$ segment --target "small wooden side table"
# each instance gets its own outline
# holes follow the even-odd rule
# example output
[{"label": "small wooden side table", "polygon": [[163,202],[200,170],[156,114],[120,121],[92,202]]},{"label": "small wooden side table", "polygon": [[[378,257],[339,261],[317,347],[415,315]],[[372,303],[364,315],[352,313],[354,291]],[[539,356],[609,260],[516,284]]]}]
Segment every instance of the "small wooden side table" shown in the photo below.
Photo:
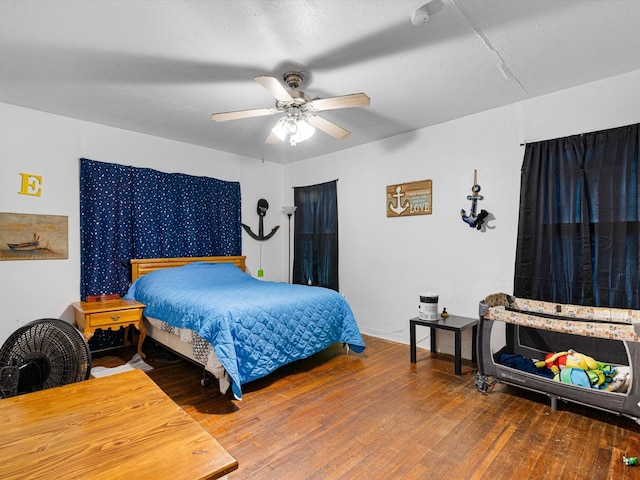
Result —
[{"label": "small wooden side table", "polygon": [[477,363],[477,348],[476,343],[478,319],[450,315],[446,318],[440,317],[436,320],[423,320],[418,317],[410,319],[410,357],[411,363],[416,364],[416,326],[418,325],[430,327],[430,348],[432,353],[436,351],[436,329],[441,329],[455,332],[455,375],[461,375],[461,335],[464,330],[472,327],[472,361]]},{"label": "small wooden side table", "polygon": [[144,325],[142,314],[145,304],[132,300],[117,299],[94,302],[76,302],[72,304],[75,309],[75,319],[76,325],[88,342],[97,329],[112,329],[114,330],[132,325],[140,332],[137,349],[138,353],[144,360],[145,356],[142,352],[142,345],[146,335],[146,329]]}]

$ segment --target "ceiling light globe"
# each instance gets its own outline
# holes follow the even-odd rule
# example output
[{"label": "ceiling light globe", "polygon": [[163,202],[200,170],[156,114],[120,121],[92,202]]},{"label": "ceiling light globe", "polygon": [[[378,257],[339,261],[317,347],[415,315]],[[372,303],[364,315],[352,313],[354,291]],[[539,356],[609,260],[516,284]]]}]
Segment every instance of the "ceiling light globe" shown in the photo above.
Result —
[{"label": "ceiling light globe", "polygon": [[284,118],[281,118],[272,129],[272,132],[282,141],[286,138],[287,134],[288,134],[284,125]]},{"label": "ceiling light globe", "polygon": [[302,119],[297,122],[298,128],[298,133],[302,141],[306,140],[312,137],[315,132],[315,128],[303,119]]}]

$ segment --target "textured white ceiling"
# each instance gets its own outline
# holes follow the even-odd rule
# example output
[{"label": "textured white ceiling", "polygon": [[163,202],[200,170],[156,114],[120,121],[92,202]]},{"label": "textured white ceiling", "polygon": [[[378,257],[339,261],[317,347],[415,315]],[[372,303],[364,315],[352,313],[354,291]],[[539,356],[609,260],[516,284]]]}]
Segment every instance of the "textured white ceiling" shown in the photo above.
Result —
[{"label": "textured white ceiling", "polygon": [[[12,104],[284,164],[321,155],[588,82],[640,69],[640,0],[433,0],[429,8],[435,12],[425,26],[412,26],[411,14],[427,0],[239,0],[197,1],[0,0],[0,102]],[[274,106],[274,100],[252,77],[265,74],[279,77],[293,67],[307,73],[302,89],[312,98],[364,92],[371,98],[371,106],[325,112],[321,115],[352,132],[351,138],[339,141],[319,131],[311,140],[293,147],[286,143],[271,145],[263,143],[277,119],[277,115],[219,123],[210,120],[211,113]]]}]

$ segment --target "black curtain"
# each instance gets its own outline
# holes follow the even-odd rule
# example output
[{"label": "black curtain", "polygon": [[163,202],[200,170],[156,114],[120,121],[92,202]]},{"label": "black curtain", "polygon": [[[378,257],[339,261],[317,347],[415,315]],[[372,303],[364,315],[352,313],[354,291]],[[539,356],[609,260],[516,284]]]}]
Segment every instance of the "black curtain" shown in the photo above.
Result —
[{"label": "black curtain", "polygon": [[293,283],[304,284],[311,284],[339,291],[338,274],[338,219],[337,196],[337,180],[325,183],[311,186],[294,188],[294,204],[298,207],[295,213]]},{"label": "black curtain", "polygon": [[640,231],[639,224],[640,210],[638,164],[638,154],[640,143],[638,124],[618,128],[527,144],[521,174],[520,212],[517,243],[514,288],[515,296],[555,302],[610,307],[640,309]]}]

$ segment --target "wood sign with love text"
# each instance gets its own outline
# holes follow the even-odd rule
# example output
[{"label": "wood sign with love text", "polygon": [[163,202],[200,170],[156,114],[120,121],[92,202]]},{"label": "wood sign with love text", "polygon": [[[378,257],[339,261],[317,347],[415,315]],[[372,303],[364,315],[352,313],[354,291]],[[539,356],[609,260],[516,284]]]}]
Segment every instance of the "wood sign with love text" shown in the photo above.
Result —
[{"label": "wood sign with love text", "polygon": [[386,186],[386,207],[387,217],[395,217],[432,214],[432,180],[423,180],[414,182]]}]

